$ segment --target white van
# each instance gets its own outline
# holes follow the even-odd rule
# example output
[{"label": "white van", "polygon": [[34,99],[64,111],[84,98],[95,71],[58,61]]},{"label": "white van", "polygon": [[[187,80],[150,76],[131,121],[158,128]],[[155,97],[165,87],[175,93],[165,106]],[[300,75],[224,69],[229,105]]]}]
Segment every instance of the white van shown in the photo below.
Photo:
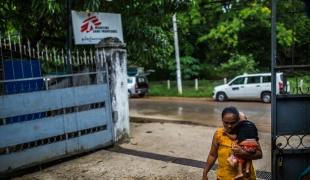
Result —
[{"label": "white van", "polygon": [[[218,101],[224,101],[230,99],[260,99],[266,103],[271,103],[271,73],[261,73],[259,74],[246,74],[238,76],[234,78],[227,84],[216,86],[213,91],[212,97]],[[287,87],[283,87],[283,73],[276,73],[276,79],[277,83],[276,94],[283,94],[283,92],[288,93],[290,92],[289,82],[287,80]]]}]

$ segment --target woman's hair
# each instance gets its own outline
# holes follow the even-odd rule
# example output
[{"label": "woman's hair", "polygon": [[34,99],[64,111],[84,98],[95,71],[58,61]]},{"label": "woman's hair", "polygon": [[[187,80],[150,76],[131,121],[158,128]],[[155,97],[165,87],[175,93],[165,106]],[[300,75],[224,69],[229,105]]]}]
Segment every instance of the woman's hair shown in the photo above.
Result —
[{"label": "woman's hair", "polygon": [[221,116],[223,120],[223,117],[227,114],[234,114],[239,122],[240,119],[239,112],[237,108],[233,106],[229,106],[227,107],[222,111],[222,115]]}]

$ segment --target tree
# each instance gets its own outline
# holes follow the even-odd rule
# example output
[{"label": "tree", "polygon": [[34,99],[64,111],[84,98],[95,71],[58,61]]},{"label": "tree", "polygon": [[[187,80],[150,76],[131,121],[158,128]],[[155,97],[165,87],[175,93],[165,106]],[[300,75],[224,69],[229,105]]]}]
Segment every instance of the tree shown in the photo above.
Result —
[{"label": "tree", "polygon": [[[172,36],[169,25],[173,13],[178,12],[186,11],[193,1],[189,0],[175,1],[153,0],[139,0],[141,1],[131,0],[126,1],[118,0],[114,0],[110,2],[98,0],[39,0],[4,0],[0,2],[0,11],[1,15],[0,32],[12,31],[12,28],[21,35],[23,41],[31,40],[33,47],[39,40],[42,44],[59,49],[66,47],[66,31],[68,26],[71,22],[70,13],[70,9],[78,11],[103,12],[110,13],[118,13],[122,15],[124,39],[128,50],[128,59],[137,64],[145,65],[152,64],[159,66],[169,59],[174,45],[170,43]],[[85,46],[72,46],[75,48],[85,48]]]},{"label": "tree", "polygon": [[[199,60],[189,56],[185,56],[180,58],[180,67],[182,75],[182,78],[186,80],[194,77],[198,77],[199,76],[199,72],[201,68],[200,68],[199,64]],[[176,77],[176,64],[175,66],[176,61],[174,58],[174,61],[171,61],[170,64],[169,68],[171,72],[171,77]]]},{"label": "tree", "polygon": [[[253,3],[248,6],[238,10],[233,9],[241,6],[236,3],[230,9],[226,9],[226,12],[222,14],[219,22],[217,27],[211,29],[208,34],[204,35],[199,38],[199,41],[209,41],[210,46],[210,50],[218,57],[222,57],[223,61],[219,62],[225,62],[225,59],[229,59],[230,55],[237,52],[242,55],[246,55],[252,54],[252,55],[256,62],[260,62],[260,66],[270,66],[271,63],[270,58],[271,40],[270,42],[271,33],[270,29],[271,27],[270,20],[271,10],[267,7],[262,4]],[[282,40],[284,42],[289,46],[291,42],[289,35],[291,31],[285,28],[282,23],[277,23],[277,29],[281,28],[281,32],[286,35],[278,35],[278,39]]]},{"label": "tree", "polygon": [[226,73],[226,76],[233,76],[242,74],[247,73],[255,73],[259,71],[255,68],[258,63],[256,62],[251,54],[246,56],[247,55],[231,54],[231,58],[229,59],[227,63],[222,63],[219,68],[219,70]]}]

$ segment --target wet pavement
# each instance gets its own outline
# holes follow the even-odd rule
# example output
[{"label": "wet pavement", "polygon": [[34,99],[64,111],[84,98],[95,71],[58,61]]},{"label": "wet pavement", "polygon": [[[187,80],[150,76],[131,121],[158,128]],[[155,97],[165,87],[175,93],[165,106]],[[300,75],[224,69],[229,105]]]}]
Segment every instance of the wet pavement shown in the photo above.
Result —
[{"label": "wet pavement", "polygon": [[246,114],[249,120],[256,124],[257,127],[260,132],[271,132],[271,104],[262,103],[261,101],[239,101],[217,102],[212,99],[208,98],[201,98],[157,97],[153,97],[149,96],[145,98],[131,98],[129,101],[129,109],[130,117],[136,117],[152,119],[176,121],[181,121],[195,123],[201,125],[205,125],[215,127],[222,127],[221,116],[222,111],[225,107],[233,105]]}]

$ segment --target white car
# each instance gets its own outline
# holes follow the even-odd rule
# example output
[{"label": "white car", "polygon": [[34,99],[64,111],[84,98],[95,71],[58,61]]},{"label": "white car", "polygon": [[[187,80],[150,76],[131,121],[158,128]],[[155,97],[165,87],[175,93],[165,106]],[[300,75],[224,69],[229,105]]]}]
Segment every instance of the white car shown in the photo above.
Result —
[{"label": "white car", "polygon": [[[259,74],[246,74],[238,76],[232,79],[229,83],[215,87],[211,96],[218,101],[225,101],[229,99],[260,99],[266,103],[271,103],[271,73],[261,73]],[[287,80],[287,86],[284,87],[283,80],[283,73],[276,73],[276,79],[277,83],[276,94],[281,94],[286,93],[287,95],[290,91],[290,86]]]},{"label": "white car", "polygon": [[140,97],[144,97],[146,93],[149,93],[150,91],[148,80],[146,76],[142,75],[137,75],[135,76],[131,76],[127,78],[128,98],[130,98],[134,96],[134,95],[138,95]]}]

